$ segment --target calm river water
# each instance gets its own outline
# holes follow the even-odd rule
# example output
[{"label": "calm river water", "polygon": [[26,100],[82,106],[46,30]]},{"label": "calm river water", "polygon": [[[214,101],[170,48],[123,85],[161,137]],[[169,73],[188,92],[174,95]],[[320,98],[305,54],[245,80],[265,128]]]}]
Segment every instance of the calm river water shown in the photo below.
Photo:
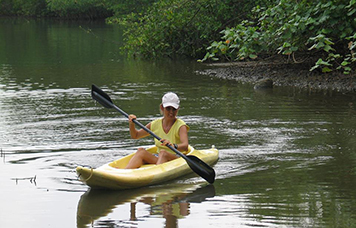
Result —
[{"label": "calm river water", "polygon": [[[298,89],[277,87],[270,91],[253,91],[253,85],[199,75],[194,72],[205,67],[193,61],[137,61],[125,59],[119,51],[122,41],[120,28],[102,23],[70,22],[1,18],[0,26],[0,227],[229,227],[356,227],[356,96],[331,92],[310,92]],[[220,160],[214,167],[218,178],[213,185],[207,185],[200,177],[190,176],[160,185],[128,191],[89,191],[88,187],[79,181],[75,171],[76,166],[81,165],[96,167],[132,152],[139,146],[151,145],[153,140],[149,138],[138,140],[130,140],[127,120],[116,111],[105,109],[90,98],[90,84],[96,84],[110,94],[115,104],[127,112],[136,114],[139,121],[145,124],[160,115],[158,107],[163,92],[174,91],[180,95],[182,107],[178,114],[190,125],[190,143],[197,149],[210,148],[213,144],[220,150]]]}]

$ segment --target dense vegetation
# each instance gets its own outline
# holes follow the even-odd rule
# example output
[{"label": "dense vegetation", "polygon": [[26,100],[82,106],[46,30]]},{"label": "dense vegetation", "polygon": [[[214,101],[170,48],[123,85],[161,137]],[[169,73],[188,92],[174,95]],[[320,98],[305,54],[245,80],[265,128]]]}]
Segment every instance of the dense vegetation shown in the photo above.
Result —
[{"label": "dense vegetation", "polygon": [[227,26],[231,26],[235,25],[244,19],[250,17],[250,12],[256,4],[260,4],[266,7],[272,0],[221,0],[217,1],[205,0],[197,0],[193,1],[185,0],[163,0],[157,2],[143,14],[132,14],[123,20],[119,19],[120,22],[126,26],[126,44],[125,48],[133,55],[140,55],[146,58],[157,57],[172,57],[185,55],[191,57],[198,58],[202,57],[206,53],[206,49],[213,39],[219,39],[219,32]]},{"label": "dense vegetation", "polygon": [[295,56],[301,54],[316,57],[315,65],[311,70],[319,69],[323,72],[339,70],[347,74],[355,70],[356,58],[355,54],[356,38],[356,0],[220,0],[130,0],[24,0],[0,0],[0,15],[47,16],[65,18],[108,18],[109,23],[119,22],[125,26],[125,49],[129,54],[146,58],[154,58],[184,56],[201,59],[201,61],[214,60],[227,61],[249,61],[275,55],[287,56],[290,61],[300,61]]},{"label": "dense vegetation", "polygon": [[355,67],[356,57],[355,53],[356,49],[356,0],[321,0],[317,1],[305,0],[300,1],[280,0],[275,6],[266,8],[264,7],[254,7],[254,15],[252,20],[244,20],[235,26],[222,30],[222,36],[220,41],[216,41],[211,44],[203,60],[210,59],[216,60],[220,58],[231,60],[255,59],[262,55],[271,55],[280,54],[288,56],[295,61],[294,57],[295,53],[305,53],[309,55],[319,56],[314,66],[311,70],[319,69],[323,72],[329,72],[335,70],[339,70],[348,75]]},{"label": "dense vegetation", "polygon": [[21,15],[22,16],[44,16],[46,13],[46,1],[44,0],[0,0],[0,15],[5,16]]},{"label": "dense vegetation", "polygon": [[151,5],[156,0],[119,0],[121,1],[113,0],[0,0],[0,15],[11,16],[15,15],[18,16],[56,17],[63,19],[94,19],[110,17],[114,15],[119,16],[125,15],[134,12],[143,12],[147,6]]}]

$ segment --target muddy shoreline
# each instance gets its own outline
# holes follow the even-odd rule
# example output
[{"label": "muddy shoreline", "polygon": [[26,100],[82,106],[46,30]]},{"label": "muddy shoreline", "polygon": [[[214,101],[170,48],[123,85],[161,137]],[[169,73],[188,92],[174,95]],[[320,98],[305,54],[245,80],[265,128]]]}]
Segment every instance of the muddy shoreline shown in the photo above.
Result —
[{"label": "muddy shoreline", "polygon": [[260,61],[258,62],[244,62],[222,63],[206,64],[206,69],[195,73],[230,80],[234,80],[246,83],[251,83],[253,86],[261,80],[271,79],[273,82],[273,86],[290,86],[303,89],[320,91],[321,90],[330,90],[345,93],[356,93],[356,74],[345,75],[337,72],[327,74],[319,72],[310,72],[311,63],[286,63],[279,61]]}]

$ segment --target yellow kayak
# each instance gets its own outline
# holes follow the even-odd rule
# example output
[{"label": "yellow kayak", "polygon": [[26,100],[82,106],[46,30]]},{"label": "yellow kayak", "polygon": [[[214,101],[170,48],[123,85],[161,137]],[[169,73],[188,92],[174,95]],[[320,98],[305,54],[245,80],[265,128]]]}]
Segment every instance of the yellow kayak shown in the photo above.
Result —
[{"label": "yellow kayak", "polygon": [[[148,164],[136,169],[124,169],[134,153],[94,169],[85,167],[78,166],[76,170],[81,180],[89,186],[93,188],[102,188],[118,190],[136,188],[160,183],[174,179],[193,172],[184,159],[180,158],[158,165]],[[189,151],[186,155],[192,155],[197,157],[209,165],[217,163],[219,152],[213,145],[211,149],[201,150],[196,150],[190,146]],[[146,150],[152,153],[156,153],[156,147],[154,146]]]}]

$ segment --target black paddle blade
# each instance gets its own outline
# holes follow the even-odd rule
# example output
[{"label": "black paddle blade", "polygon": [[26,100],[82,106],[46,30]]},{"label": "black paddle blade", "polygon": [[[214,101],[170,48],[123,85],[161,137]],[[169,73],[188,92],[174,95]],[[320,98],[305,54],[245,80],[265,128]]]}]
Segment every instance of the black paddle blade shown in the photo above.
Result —
[{"label": "black paddle blade", "polygon": [[91,95],[93,99],[97,101],[102,105],[107,108],[113,108],[113,103],[110,97],[103,91],[100,88],[93,84],[92,87]]},{"label": "black paddle blade", "polygon": [[186,160],[191,169],[196,173],[207,181],[211,184],[214,183],[215,179],[215,171],[207,164],[198,158],[192,155],[188,155]]}]

